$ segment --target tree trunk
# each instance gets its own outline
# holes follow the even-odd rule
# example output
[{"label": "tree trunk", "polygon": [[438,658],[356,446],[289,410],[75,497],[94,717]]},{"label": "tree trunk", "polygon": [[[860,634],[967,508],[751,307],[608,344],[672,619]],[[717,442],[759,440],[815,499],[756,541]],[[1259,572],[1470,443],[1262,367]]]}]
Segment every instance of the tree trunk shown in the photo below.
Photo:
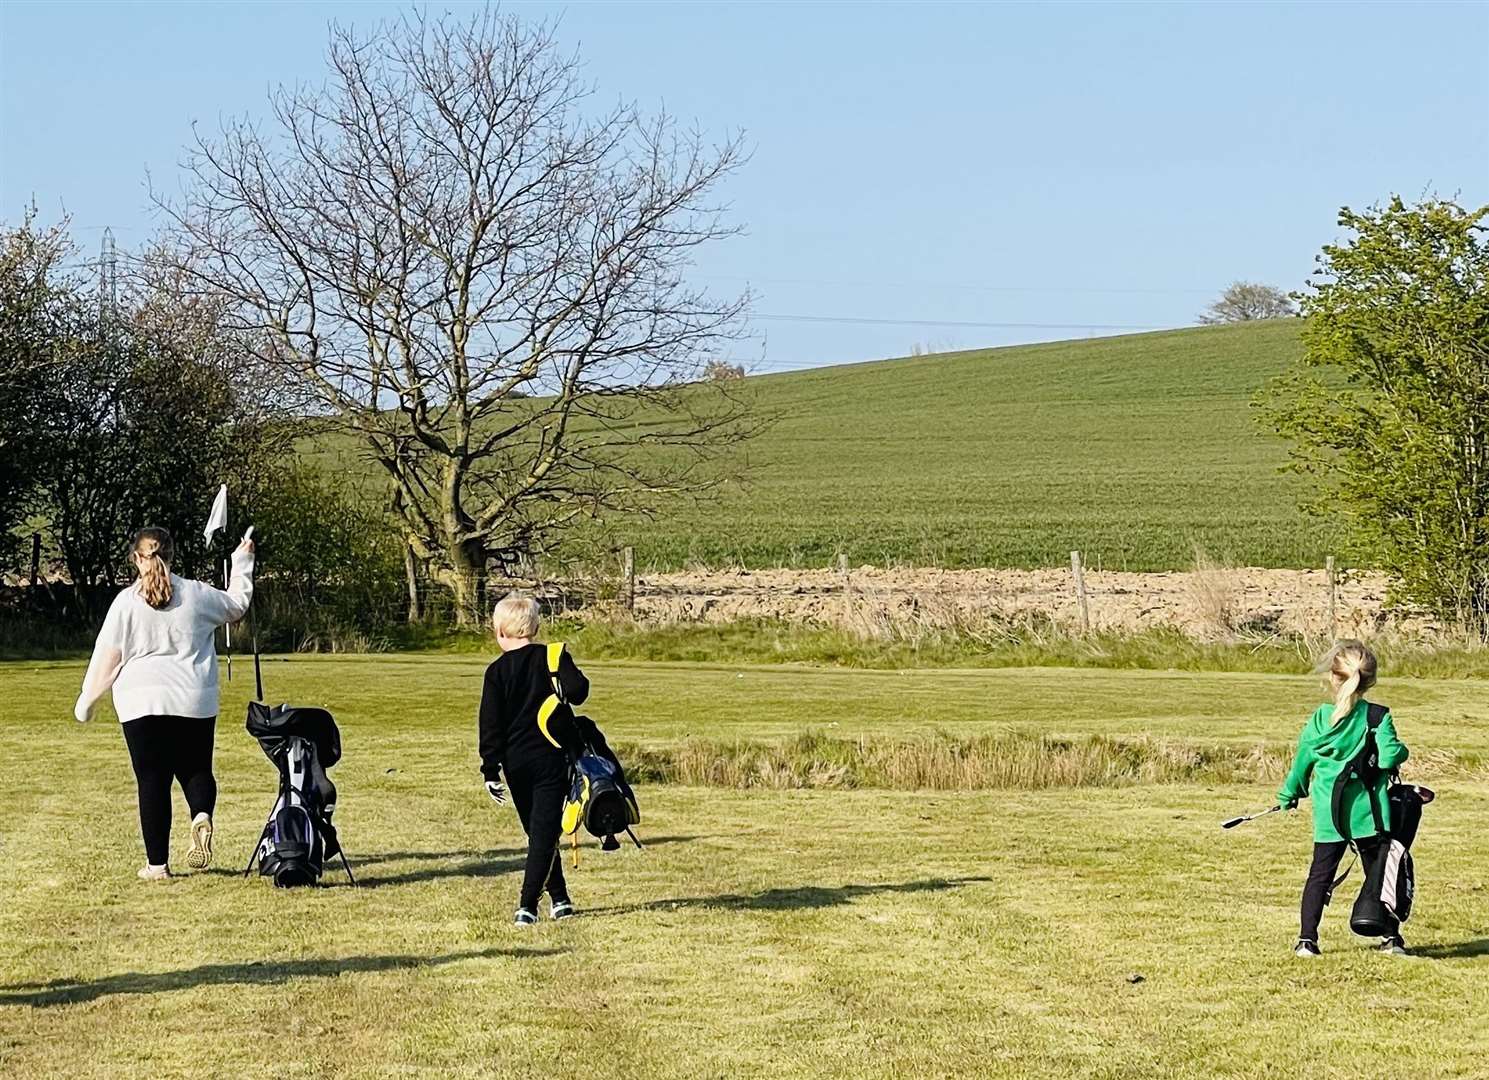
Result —
[{"label": "tree trunk", "polygon": [[404,564],[408,594],[408,600],[407,621],[411,624],[422,622],[423,614],[421,600],[418,590],[417,565],[413,546],[406,542],[403,546]]},{"label": "tree trunk", "polygon": [[456,625],[463,629],[478,629],[484,621],[483,604],[486,574],[486,552],[478,540],[451,544],[450,559],[451,568],[446,577],[454,598]]}]

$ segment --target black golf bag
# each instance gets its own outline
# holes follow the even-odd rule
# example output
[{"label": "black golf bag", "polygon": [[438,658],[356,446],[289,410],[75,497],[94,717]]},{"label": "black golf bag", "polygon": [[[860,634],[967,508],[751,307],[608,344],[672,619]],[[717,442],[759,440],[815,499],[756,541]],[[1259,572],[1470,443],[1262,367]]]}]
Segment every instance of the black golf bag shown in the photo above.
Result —
[{"label": "black golf bag", "polygon": [[591,835],[602,838],[602,850],[612,851],[619,848],[618,833],[625,832],[639,849],[642,845],[630,827],[640,822],[639,806],[619,761],[596,724],[589,717],[575,716],[575,727],[583,743],[583,749],[573,756],[571,768],[571,789],[563,807],[562,832],[573,837],[577,852],[577,831],[581,823]]},{"label": "black golf bag", "polygon": [[261,876],[271,877],[277,887],[312,885],[319,881],[326,861],[339,856],[349,879],[356,884],[332,822],[336,801],[336,790],[326,773],[341,757],[340,735],[336,723],[327,710],[283,705],[273,708],[256,701],[249,704],[246,727],[279,771],[279,794],[244,874],[245,878],[258,861]]},{"label": "black golf bag", "polygon": [[[1367,715],[1367,733],[1363,747],[1338,776],[1332,795],[1332,818],[1337,831],[1358,853],[1361,849],[1351,834],[1343,805],[1347,783],[1356,778],[1367,792],[1379,844],[1371,849],[1364,867],[1365,878],[1351,912],[1350,927],[1355,934],[1368,937],[1392,937],[1410,916],[1415,893],[1415,872],[1410,850],[1421,820],[1423,806],[1435,797],[1429,788],[1393,782],[1386,791],[1391,824],[1387,827],[1373,792],[1381,777],[1374,733],[1388,711],[1383,705],[1369,704]],[[1348,868],[1330,887],[1330,895],[1349,873]]]},{"label": "black golf bag", "polygon": [[1372,863],[1366,867],[1365,879],[1351,912],[1350,925],[1353,932],[1362,936],[1393,936],[1398,926],[1410,917],[1415,891],[1414,863],[1409,849],[1415,837],[1421,819],[1423,806],[1435,796],[1431,790],[1420,786],[1395,783],[1388,790],[1391,824]]}]

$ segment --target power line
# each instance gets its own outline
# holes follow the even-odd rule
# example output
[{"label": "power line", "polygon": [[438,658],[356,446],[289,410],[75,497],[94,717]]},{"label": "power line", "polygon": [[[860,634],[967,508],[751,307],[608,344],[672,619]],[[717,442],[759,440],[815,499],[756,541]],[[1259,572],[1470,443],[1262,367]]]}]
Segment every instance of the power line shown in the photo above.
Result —
[{"label": "power line", "polygon": [[1145,331],[1169,329],[1165,327],[1151,325],[1071,323],[993,322],[913,319],[796,314],[777,314],[761,313],[750,316],[755,319],[772,321],[841,324],[964,328],[975,329]]},{"label": "power line", "polygon": [[937,282],[854,281],[802,278],[755,277],[750,275],[704,274],[697,276],[709,279],[781,284],[822,285],[837,287],[856,288],[933,289],[994,293],[1067,293],[1133,295],[1175,295],[1180,294],[1211,295],[1220,290],[1215,288],[1046,286],[1038,285],[1007,286]]}]

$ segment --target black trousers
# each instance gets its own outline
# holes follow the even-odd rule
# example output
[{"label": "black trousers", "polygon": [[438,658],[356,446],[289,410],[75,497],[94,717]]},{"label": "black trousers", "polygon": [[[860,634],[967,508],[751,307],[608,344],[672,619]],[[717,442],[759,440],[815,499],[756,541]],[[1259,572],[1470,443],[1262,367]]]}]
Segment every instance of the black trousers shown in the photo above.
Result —
[{"label": "black trousers", "polygon": [[568,766],[563,759],[557,757],[530,763],[507,763],[505,770],[514,805],[529,840],[519,906],[535,913],[540,895],[546,889],[552,902],[567,901],[569,897],[563,873],[559,847],[563,803],[569,789]]},{"label": "black trousers", "polygon": [[[1315,843],[1312,862],[1302,895],[1300,938],[1317,941],[1321,917],[1329,897],[1329,890],[1348,845],[1344,840],[1336,842]],[[1385,837],[1376,836],[1357,840],[1364,872],[1367,876],[1376,861],[1386,855]]]},{"label": "black trousers", "polygon": [[211,814],[215,807],[217,787],[212,768],[216,717],[206,718],[166,716],[145,716],[121,724],[137,781],[139,813],[148,863],[163,866],[168,860],[171,825],[171,787],[173,779],[180,784],[192,816],[204,812]]}]

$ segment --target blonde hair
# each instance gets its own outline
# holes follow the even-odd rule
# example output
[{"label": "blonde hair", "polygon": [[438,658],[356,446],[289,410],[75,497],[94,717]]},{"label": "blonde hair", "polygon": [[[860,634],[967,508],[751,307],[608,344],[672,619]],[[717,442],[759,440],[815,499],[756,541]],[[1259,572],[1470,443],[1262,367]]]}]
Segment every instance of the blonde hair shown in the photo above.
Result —
[{"label": "blonde hair", "polygon": [[1335,700],[1331,723],[1337,724],[1351,713],[1365,692],[1375,685],[1377,674],[1377,658],[1371,649],[1359,640],[1347,639],[1337,642],[1317,668],[1318,673],[1328,673],[1335,695]]},{"label": "blonde hair", "polygon": [[174,556],[174,545],[169,532],[163,528],[149,527],[138,530],[133,539],[130,551],[139,576],[139,594],[153,608],[162,609],[170,603],[172,596],[170,564]]},{"label": "blonde hair", "polygon": [[540,623],[540,607],[535,599],[511,592],[496,605],[492,615],[492,626],[498,636],[509,638],[532,638],[537,634]]}]

